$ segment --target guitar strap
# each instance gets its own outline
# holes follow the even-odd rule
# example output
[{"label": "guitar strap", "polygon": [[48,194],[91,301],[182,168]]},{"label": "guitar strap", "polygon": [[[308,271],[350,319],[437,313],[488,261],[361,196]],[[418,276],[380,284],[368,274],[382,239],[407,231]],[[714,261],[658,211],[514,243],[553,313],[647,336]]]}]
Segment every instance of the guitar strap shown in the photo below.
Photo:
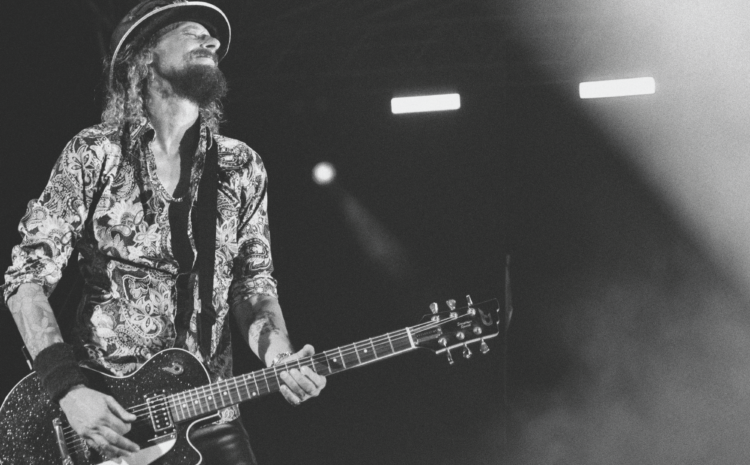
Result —
[{"label": "guitar strap", "polygon": [[[218,143],[212,138],[206,154],[203,172],[198,189],[198,196],[191,219],[197,254],[195,263],[198,273],[198,294],[201,307],[196,319],[198,342],[203,359],[207,359],[211,352],[212,330],[216,320],[216,311],[213,301],[217,208],[218,188]],[[175,320],[177,335],[176,347],[183,346],[194,308],[194,280],[182,274],[178,279],[177,288],[177,313]]]},{"label": "guitar strap", "polygon": [[213,326],[216,320],[216,312],[213,302],[215,258],[216,252],[217,210],[218,184],[218,143],[211,137],[211,145],[207,152],[203,175],[200,182],[195,214],[193,216],[193,230],[196,237],[196,248],[198,253],[196,263],[198,267],[199,285],[199,294],[201,305],[201,309],[198,321],[198,334],[201,351],[206,359],[211,352],[211,338]]}]

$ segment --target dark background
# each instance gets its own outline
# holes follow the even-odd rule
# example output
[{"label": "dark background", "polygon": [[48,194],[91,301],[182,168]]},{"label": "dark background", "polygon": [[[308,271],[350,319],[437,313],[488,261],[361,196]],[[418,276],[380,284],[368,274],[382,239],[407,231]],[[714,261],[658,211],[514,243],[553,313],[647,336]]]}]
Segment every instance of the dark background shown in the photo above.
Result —
[{"label": "dark background", "polygon": [[[731,463],[720,458],[743,456],[746,427],[739,427],[747,393],[724,355],[745,346],[745,297],[626,161],[620,148],[596,128],[577,100],[576,83],[554,79],[531,55],[513,20],[514,2],[386,1],[229,2],[219,1],[235,28],[229,55],[222,64],[230,83],[223,134],[245,141],[262,155],[270,176],[270,210],[274,260],[282,304],[293,341],[325,350],[418,323],[432,301],[502,298],[505,256],[511,254],[514,310],[505,368],[497,339],[489,354],[449,366],[445,359],[423,351],[333,377],[321,397],[294,409],[277,396],[243,405],[243,416],[262,464],[641,463]],[[99,122],[102,39],[132,2],[76,2],[12,2],[3,15],[4,43],[2,153],[0,181],[4,220],[0,227],[0,270],[10,265],[10,249],[20,240],[15,229],[28,201],[39,194],[62,147],[78,130]],[[463,107],[457,112],[399,116],[390,114],[390,97],[434,90],[460,92]],[[0,314],[3,357],[0,397],[28,372],[20,350],[22,342],[8,312]],[[311,168],[322,159],[334,163],[340,175],[334,188],[323,188],[311,182]],[[374,261],[367,245],[384,239],[399,256]],[[237,348],[236,371],[261,368],[247,349]],[[508,409],[503,408],[504,368],[507,372]]]}]

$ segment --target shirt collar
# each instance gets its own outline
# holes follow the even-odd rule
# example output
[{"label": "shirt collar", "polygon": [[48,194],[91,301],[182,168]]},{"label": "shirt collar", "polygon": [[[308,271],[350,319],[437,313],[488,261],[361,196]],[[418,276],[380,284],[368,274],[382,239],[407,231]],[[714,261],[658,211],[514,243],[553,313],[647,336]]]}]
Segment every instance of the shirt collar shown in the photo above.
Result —
[{"label": "shirt collar", "polygon": [[[146,143],[150,142],[154,134],[154,129],[149,119],[144,117],[142,118],[136,123],[130,126],[130,141],[131,149],[137,142]],[[199,117],[200,125],[200,136],[199,147],[205,147],[205,150],[210,149],[213,142],[213,135],[211,129],[206,123],[204,119]],[[207,142],[207,146],[203,144]]]}]

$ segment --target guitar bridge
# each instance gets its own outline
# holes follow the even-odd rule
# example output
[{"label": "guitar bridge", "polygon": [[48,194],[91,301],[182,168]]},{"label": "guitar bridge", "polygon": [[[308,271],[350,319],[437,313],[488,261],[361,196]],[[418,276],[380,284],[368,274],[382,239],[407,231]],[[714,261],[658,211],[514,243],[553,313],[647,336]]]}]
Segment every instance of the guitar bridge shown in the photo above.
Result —
[{"label": "guitar bridge", "polygon": [[[53,419],[53,428],[58,446],[62,462],[63,465],[73,465],[73,461],[69,454],[68,448],[66,443],[63,429],[61,420],[58,418]],[[1,459],[0,464],[4,463]]]},{"label": "guitar bridge", "polygon": [[169,411],[169,407],[167,401],[164,391],[161,391],[144,397],[147,406],[152,427],[157,436],[165,431],[174,429],[174,424]]}]

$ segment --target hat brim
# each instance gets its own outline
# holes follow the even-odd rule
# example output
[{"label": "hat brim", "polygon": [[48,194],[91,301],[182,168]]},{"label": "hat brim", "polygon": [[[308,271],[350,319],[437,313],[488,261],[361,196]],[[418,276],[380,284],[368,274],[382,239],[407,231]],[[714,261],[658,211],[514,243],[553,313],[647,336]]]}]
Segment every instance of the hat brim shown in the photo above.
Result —
[{"label": "hat brim", "polygon": [[117,57],[127,43],[141,39],[152,34],[165,26],[176,22],[189,21],[199,23],[208,29],[210,33],[220,41],[220,48],[216,51],[219,62],[226,56],[231,40],[231,27],[226,16],[219,8],[212,4],[204,2],[186,2],[170,4],[155,9],[134,22],[122,36],[113,52],[109,69],[109,79],[111,83]]}]

